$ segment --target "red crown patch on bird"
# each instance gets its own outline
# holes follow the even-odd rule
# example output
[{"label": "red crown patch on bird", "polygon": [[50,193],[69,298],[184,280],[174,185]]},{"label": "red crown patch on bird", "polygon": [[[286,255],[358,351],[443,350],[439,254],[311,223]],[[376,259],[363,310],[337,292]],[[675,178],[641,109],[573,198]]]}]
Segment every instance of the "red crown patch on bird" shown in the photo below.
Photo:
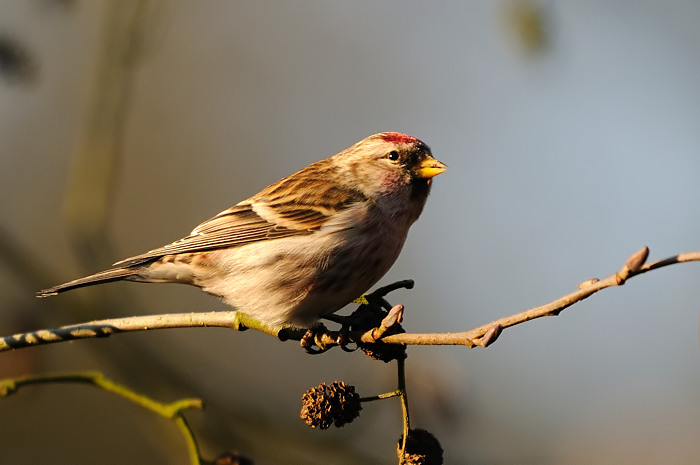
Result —
[{"label": "red crown patch on bird", "polygon": [[411,136],[404,134],[396,132],[386,132],[381,135],[382,140],[392,143],[415,144],[413,143],[419,142],[419,140]]}]

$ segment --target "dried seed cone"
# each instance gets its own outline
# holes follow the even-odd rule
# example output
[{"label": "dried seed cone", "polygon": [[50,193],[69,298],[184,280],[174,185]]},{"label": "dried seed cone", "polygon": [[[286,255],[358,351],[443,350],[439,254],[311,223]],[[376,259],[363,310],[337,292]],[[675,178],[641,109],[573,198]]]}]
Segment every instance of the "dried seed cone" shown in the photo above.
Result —
[{"label": "dried seed cone", "polygon": [[401,448],[403,436],[399,439],[397,446],[397,455],[401,460],[400,465],[443,465],[443,450],[438,440],[428,431],[421,429],[410,429],[406,444],[406,450],[402,459],[401,456]]},{"label": "dried seed cone", "polygon": [[300,417],[312,428],[328,429],[332,424],[339,428],[351,422],[357,417],[362,408],[359,395],[355,391],[355,387],[344,382],[335,381],[329,385],[323,383],[306,391],[302,397],[302,406]]},{"label": "dried seed cone", "polygon": [[[405,345],[393,344],[386,344],[378,341],[371,343],[358,343],[358,347],[369,357],[375,360],[379,360],[387,363],[394,360],[403,360],[407,357]],[[375,306],[365,304],[358,307],[349,318],[354,322],[351,326],[351,330],[358,330],[363,332],[380,326],[387,312]],[[398,322],[386,331],[385,336],[402,333],[406,332]]]},{"label": "dried seed cone", "polygon": [[[393,344],[387,344],[380,341],[373,343],[360,343],[359,346],[364,353],[369,357],[375,360],[379,360],[387,363],[394,360],[403,360],[407,357],[405,345]],[[406,331],[401,331],[389,332],[392,330],[388,330],[387,335],[393,334]]]}]

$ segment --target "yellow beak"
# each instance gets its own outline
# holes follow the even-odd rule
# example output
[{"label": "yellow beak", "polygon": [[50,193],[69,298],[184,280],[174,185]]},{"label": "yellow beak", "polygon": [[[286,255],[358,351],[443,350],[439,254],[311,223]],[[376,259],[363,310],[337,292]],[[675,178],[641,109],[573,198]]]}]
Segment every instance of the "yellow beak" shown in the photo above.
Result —
[{"label": "yellow beak", "polygon": [[433,158],[428,158],[422,162],[416,171],[417,177],[421,179],[429,179],[442,173],[447,170],[447,165]]}]

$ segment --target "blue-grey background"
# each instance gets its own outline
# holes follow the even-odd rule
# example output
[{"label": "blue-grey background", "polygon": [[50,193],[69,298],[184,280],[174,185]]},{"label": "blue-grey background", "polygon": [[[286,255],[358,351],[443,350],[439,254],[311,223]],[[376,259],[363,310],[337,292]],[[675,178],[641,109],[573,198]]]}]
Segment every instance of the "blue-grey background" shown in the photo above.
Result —
[{"label": "blue-grey background", "polygon": [[[0,237],[4,245],[0,273],[0,321],[4,334],[110,316],[223,309],[223,305],[193,288],[122,283],[42,301],[33,300],[33,291],[107,266],[113,262],[184,236],[198,223],[312,161],[332,154],[373,133],[394,129],[423,139],[450,169],[437,179],[424,214],[413,228],[400,259],[381,283],[413,277],[416,289],[392,294],[392,301],[406,304],[406,329],[417,332],[466,330],[572,292],[580,281],[616,272],[632,252],[648,244],[652,260],[700,248],[700,27],[700,3],[685,1],[365,1],[343,2],[312,1],[146,2],[136,12],[140,34],[132,39],[139,55],[122,76],[128,83],[112,185],[104,212],[102,254],[89,266],[76,250],[66,194],[90,133],[96,84],[115,10],[135,2],[10,0],[0,3],[0,36],[10,38],[27,55],[26,74],[0,80]],[[596,295],[559,315],[508,329],[490,349],[410,348],[407,367],[413,426],[427,428],[442,441],[447,463],[697,463],[700,451],[700,373],[698,335],[700,265],[691,263],[658,270]],[[394,367],[336,350],[319,358],[255,332],[236,333],[220,329],[192,329],[124,335],[0,354],[2,376],[93,368],[164,401],[197,395],[207,401],[206,411],[187,414],[209,458],[226,449],[238,449],[260,463],[394,463],[394,444],[401,431],[398,402],[367,403],[359,420],[337,431],[310,431],[297,417],[301,392],[320,383],[342,378],[366,396],[396,388]],[[30,389],[0,402],[0,448],[9,463],[105,463],[186,463],[185,448],[172,424],[83,386],[55,386]],[[82,305],[89,315],[69,311]]]}]

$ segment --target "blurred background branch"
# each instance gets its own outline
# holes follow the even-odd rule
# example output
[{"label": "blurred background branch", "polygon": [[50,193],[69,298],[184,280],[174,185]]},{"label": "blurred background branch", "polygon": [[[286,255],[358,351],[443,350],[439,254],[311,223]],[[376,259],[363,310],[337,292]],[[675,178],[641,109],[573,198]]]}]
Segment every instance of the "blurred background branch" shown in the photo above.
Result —
[{"label": "blurred background branch", "polygon": [[114,258],[113,248],[109,246],[108,222],[113,208],[111,203],[114,197],[124,143],[124,133],[128,116],[136,70],[143,52],[144,44],[148,39],[149,13],[155,0],[127,0],[116,2],[108,2],[104,11],[101,32],[94,62],[93,78],[86,90],[88,95],[83,128],[77,140],[71,163],[71,172],[65,194],[64,207],[66,222],[76,254],[82,261],[86,269],[93,269]]},{"label": "blurred background branch", "polygon": [[0,35],[0,75],[10,84],[18,83],[25,84],[32,84],[38,77],[38,66],[31,54],[25,46],[12,37]]}]

